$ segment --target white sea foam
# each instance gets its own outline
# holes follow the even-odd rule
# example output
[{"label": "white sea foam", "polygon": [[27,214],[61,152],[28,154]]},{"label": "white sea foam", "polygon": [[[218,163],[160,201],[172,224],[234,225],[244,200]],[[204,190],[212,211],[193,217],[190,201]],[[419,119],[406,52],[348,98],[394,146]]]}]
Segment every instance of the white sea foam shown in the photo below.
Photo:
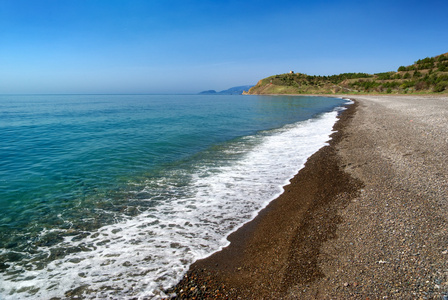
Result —
[{"label": "white sea foam", "polygon": [[280,129],[245,138],[227,147],[221,162],[203,161],[197,164],[190,175],[181,170],[172,175],[177,178],[188,177],[188,183],[182,184],[168,178],[148,182],[145,189],[134,193],[154,195],[147,200],[154,204],[135,217],[128,217],[125,221],[100,228],[97,232],[79,240],[68,238],[58,245],[39,250],[54,253],[56,248],[77,249],[73,253],[54,260],[42,268],[17,266],[17,274],[0,275],[0,299],[48,299],[52,297],[64,297],[65,292],[81,287],[83,297],[87,299],[101,299],[158,298],[164,295],[163,290],[177,283],[195,260],[206,257],[228,245],[227,236],[245,223],[253,219],[260,210],[283,192],[282,188],[304,165],[307,159],[327,143],[338,113],[334,111],[314,119],[286,126]]}]

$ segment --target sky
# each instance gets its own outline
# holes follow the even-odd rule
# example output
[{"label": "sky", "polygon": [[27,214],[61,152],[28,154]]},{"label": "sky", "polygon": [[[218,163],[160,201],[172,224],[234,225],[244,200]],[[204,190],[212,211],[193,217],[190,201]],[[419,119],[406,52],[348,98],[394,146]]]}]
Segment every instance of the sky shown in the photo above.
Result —
[{"label": "sky", "polygon": [[255,85],[259,79],[292,71],[314,75],[328,75],[350,72],[376,73],[396,70],[401,65],[409,65],[419,59],[448,52],[448,1],[354,0],[332,1],[249,0],[245,1],[226,0],[0,0],[0,94],[59,93],[99,93],[160,93],[164,94],[195,93],[211,89],[218,91],[241,85]]}]

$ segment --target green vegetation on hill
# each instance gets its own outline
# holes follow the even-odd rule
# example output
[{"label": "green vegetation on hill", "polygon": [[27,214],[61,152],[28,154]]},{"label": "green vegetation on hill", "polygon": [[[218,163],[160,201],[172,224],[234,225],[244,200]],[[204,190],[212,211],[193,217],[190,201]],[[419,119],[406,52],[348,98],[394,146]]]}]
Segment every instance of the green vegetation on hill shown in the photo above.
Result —
[{"label": "green vegetation on hill", "polygon": [[385,72],[373,74],[359,73],[345,73],[337,75],[325,76],[315,76],[298,73],[289,73],[271,76],[261,80],[246,94],[317,94],[344,93],[348,94],[367,93],[393,93],[397,94],[416,93],[435,93],[448,92],[448,53],[433,57],[429,57],[416,61],[413,65],[407,66],[400,66],[396,72]]}]

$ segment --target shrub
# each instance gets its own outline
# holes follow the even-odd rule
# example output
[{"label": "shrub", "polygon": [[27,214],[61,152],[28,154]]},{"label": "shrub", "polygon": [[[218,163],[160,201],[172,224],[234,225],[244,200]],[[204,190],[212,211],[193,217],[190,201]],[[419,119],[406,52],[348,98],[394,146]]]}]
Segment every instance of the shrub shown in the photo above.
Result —
[{"label": "shrub", "polygon": [[438,77],[437,73],[433,74],[432,74],[429,76],[428,77],[425,81],[430,85],[435,85],[437,83]]},{"label": "shrub", "polygon": [[407,79],[411,77],[412,76],[408,73],[405,73],[403,77],[401,78],[406,79]]},{"label": "shrub", "polygon": [[430,69],[434,68],[434,62],[429,62],[431,63],[428,63],[421,65],[421,69]]},{"label": "shrub", "polygon": [[420,81],[415,84],[415,88],[417,91],[422,90],[424,90],[428,88],[428,84],[424,81]]},{"label": "shrub", "polygon": [[365,73],[341,73],[343,74],[336,75],[332,75],[327,78],[333,83],[336,84],[348,79],[368,78],[372,77],[372,75]]},{"label": "shrub", "polygon": [[437,83],[444,81],[448,81],[448,75],[441,75],[437,77],[436,82]]},{"label": "shrub", "polygon": [[401,66],[398,68],[398,72],[407,71],[407,68],[405,66]]},{"label": "shrub", "polygon": [[442,92],[446,89],[448,88],[448,81],[442,81],[438,83],[437,84],[434,88],[433,91],[436,92]]},{"label": "shrub", "polygon": [[405,83],[404,81],[400,87],[404,89],[408,89],[407,88],[415,86],[415,81],[405,81]]},{"label": "shrub", "polygon": [[378,80],[387,80],[391,79],[391,75],[393,75],[389,72],[385,72],[381,73],[376,73],[375,75],[377,76]]},{"label": "shrub", "polygon": [[392,81],[390,82],[386,82],[381,85],[385,88],[395,88],[399,86],[400,84],[400,83],[396,81]]}]

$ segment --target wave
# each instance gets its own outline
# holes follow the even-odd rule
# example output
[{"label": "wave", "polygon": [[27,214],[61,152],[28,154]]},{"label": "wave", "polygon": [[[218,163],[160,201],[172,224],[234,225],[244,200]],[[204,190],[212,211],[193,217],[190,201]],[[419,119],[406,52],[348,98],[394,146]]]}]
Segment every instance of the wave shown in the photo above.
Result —
[{"label": "wave", "polygon": [[[304,165],[308,157],[327,144],[338,112],[334,110],[311,119],[273,130],[264,131],[215,146],[187,160],[163,169],[159,176],[147,179],[145,183],[130,183],[134,188],[129,195],[128,207],[136,210],[136,214],[116,213],[116,222],[80,236],[65,235],[64,240],[54,245],[38,247],[39,256],[30,259],[24,264],[10,266],[7,271],[0,274],[0,295],[2,299],[42,299],[78,295],[88,299],[104,298],[123,299],[151,297],[155,298],[164,297],[163,291],[179,281],[194,261],[206,257],[228,245],[227,236],[255,217],[261,209],[283,192],[283,187]],[[45,257],[45,264],[38,258]]]}]

